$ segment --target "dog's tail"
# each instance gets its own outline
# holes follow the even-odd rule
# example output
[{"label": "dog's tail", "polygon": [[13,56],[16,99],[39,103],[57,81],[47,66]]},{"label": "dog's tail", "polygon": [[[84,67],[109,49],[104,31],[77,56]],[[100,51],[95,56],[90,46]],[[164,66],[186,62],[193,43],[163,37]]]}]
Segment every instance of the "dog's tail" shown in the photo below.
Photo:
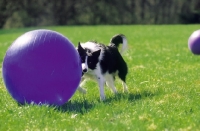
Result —
[{"label": "dog's tail", "polygon": [[110,41],[110,46],[116,46],[118,48],[121,43],[122,45],[122,47],[120,52],[122,53],[127,49],[128,43],[127,45],[127,40],[125,36],[126,35],[120,34],[116,34],[118,35],[113,36]]}]

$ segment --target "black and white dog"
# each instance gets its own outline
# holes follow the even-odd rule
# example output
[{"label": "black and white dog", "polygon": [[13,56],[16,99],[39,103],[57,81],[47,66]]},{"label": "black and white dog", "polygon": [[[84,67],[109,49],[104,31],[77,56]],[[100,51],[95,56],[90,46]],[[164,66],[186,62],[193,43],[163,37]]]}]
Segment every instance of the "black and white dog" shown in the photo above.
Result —
[{"label": "black and white dog", "polygon": [[112,89],[114,93],[118,93],[114,84],[115,76],[118,75],[118,76],[122,81],[123,87],[125,92],[129,92],[126,83],[126,76],[128,72],[127,64],[126,63],[118,50],[119,45],[122,44],[122,46],[121,53],[122,53],[126,50],[127,46],[127,41],[126,37],[122,34],[119,34],[112,37],[108,46],[98,43],[94,41],[89,41],[85,43],[80,43],[79,41],[78,47],[77,49],[81,59],[82,65],[82,70],[83,74],[80,86],[79,86],[78,90],[83,93],[86,93],[86,90],[82,87],[85,82],[88,78],[96,80],[98,82],[100,94],[100,99],[103,100],[105,99],[104,88],[105,83],[107,84],[106,85]]}]

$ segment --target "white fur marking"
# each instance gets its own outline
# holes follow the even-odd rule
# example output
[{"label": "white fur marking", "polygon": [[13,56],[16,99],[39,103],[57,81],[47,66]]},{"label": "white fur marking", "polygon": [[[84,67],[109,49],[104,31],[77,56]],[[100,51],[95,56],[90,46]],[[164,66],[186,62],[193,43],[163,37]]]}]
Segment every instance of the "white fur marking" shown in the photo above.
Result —
[{"label": "white fur marking", "polygon": [[123,45],[122,46],[121,53],[125,53],[124,52],[127,48],[127,44],[128,46],[127,41],[127,40],[125,36],[122,37],[123,43],[122,42]]},{"label": "white fur marking", "polygon": [[94,43],[92,42],[87,42],[85,43],[81,43],[81,45],[85,50],[85,48],[89,49],[93,52],[99,50],[98,46]]},{"label": "white fur marking", "polygon": [[88,72],[88,66],[87,62],[88,56],[86,56],[85,61],[85,63],[82,63],[82,70],[85,70],[85,68]]},{"label": "white fur marking", "polygon": [[101,49],[96,43],[92,42],[87,42],[85,43],[81,43],[81,45],[84,49],[88,48],[87,49],[91,50],[91,52],[95,52],[96,51],[101,50],[101,51],[100,55],[98,59],[101,60],[102,60],[104,52],[103,53],[103,49],[102,51]]}]

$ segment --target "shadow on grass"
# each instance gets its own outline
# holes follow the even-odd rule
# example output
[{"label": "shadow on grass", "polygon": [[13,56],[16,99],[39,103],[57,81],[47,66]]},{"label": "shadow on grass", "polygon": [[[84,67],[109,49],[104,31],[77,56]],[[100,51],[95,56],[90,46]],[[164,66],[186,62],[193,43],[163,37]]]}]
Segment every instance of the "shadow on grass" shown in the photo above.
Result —
[{"label": "shadow on grass", "polygon": [[[56,110],[60,111],[61,112],[71,112],[84,114],[88,112],[93,109],[96,105],[102,103],[106,104],[110,103],[109,104],[114,102],[122,100],[123,102],[123,100],[127,100],[131,102],[132,102],[142,99],[142,95],[140,94],[123,93],[118,93],[118,94],[111,96],[107,98],[105,99],[107,100],[102,101],[98,100],[100,99],[98,98],[93,101],[89,101],[84,99],[85,100],[79,101],[70,101],[65,104],[62,106],[56,108]],[[144,97],[149,97],[153,95],[151,94],[145,94],[145,95],[143,94]],[[97,102],[94,102],[95,101]]]},{"label": "shadow on grass", "polygon": [[95,105],[96,104],[86,101],[88,100],[84,100],[82,101],[69,101],[65,104],[56,108],[58,111],[63,112],[72,112],[84,114],[91,110]]},{"label": "shadow on grass", "polygon": [[[126,101],[133,102],[141,99],[147,97],[151,97],[156,95],[148,92],[144,92],[142,93],[135,94],[129,93],[119,93],[106,98],[106,100],[102,101],[99,100],[99,98],[97,98],[91,101],[89,101],[84,98],[80,100],[75,100],[71,101],[71,100],[69,101],[65,104],[61,106],[50,106],[48,107],[52,107],[57,111],[65,113],[66,112],[70,112],[84,114],[88,112],[96,107],[96,105],[101,104],[111,104],[116,102],[117,101]],[[18,103],[18,106],[24,106],[29,105],[31,104],[26,104]],[[35,105],[33,104],[32,104],[30,105]]]},{"label": "shadow on grass", "polygon": [[134,101],[141,99],[142,98],[141,94],[137,94],[125,93],[119,93],[117,94],[116,94],[108,98],[105,98],[107,99],[102,102],[107,103],[111,103],[115,101],[126,100],[131,101],[129,102]]}]

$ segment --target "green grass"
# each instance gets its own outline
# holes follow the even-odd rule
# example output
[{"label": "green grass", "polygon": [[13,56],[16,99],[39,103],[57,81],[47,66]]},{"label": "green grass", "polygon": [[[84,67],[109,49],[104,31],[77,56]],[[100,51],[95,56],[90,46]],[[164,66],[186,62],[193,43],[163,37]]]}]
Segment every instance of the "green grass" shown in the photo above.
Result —
[{"label": "green grass", "polygon": [[[127,62],[129,69],[129,73],[127,77],[127,84],[129,88],[129,94],[124,94],[122,90],[122,86],[119,80],[115,81],[119,94],[115,96],[107,87],[105,90],[107,100],[103,102],[99,102],[99,91],[96,83],[91,81],[86,83],[85,87],[88,91],[86,95],[76,92],[69,102],[60,107],[29,105],[20,106],[14,101],[6,90],[1,76],[0,83],[0,131],[9,130],[67,130],[71,131],[75,130],[79,131],[98,130],[108,131],[125,130],[136,130],[140,131],[147,130],[181,130],[185,131],[190,130],[200,130],[200,77],[199,73],[200,67],[200,57],[194,55],[189,51],[187,43],[189,37],[193,31],[199,29],[199,25],[137,25],[133,26],[75,26],[45,27],[45,29],[49,29],[57,31],[68,37],[76,46],[79,41],[84,42],[93,39],[103,43],[108,43],[111,37],[117,33],[122,33],[126,35],[128,39],[129,49],[123,56]],[[13,41],[22,34],[36,28],[27,28],[23,29],[0,30],[0,62],[2,63],[5,52]]]}]

